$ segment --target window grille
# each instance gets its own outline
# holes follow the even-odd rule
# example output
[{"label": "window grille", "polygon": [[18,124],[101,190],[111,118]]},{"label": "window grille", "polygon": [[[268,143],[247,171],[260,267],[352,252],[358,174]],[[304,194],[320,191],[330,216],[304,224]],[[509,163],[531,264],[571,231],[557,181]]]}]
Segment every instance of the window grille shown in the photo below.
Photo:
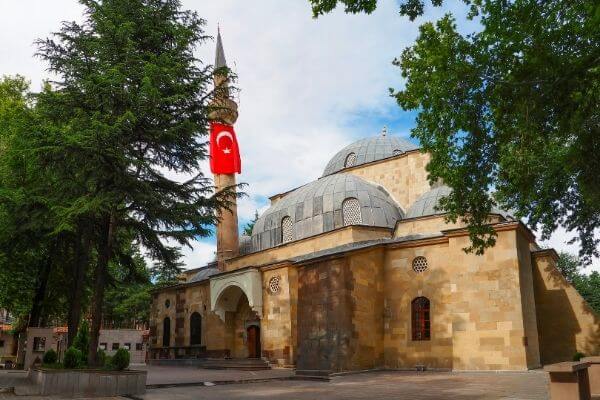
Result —
[{"label": "window grille", "polygon": [[269,281],[269,288],[272,294],[275,294],[279,292],[280,288],[280,282],[281,278],[278,276],[273,276],[275,277],[271,277]]},{"label": "window grille", "polygon": [[426,258],[422,256],[418,256],[413,259],[412,266],[413,270],[417,273],[420,273],[425,271],[428,267],[428,263]]},{"label": "window grille", "polygon": [[286,243],[292,241],[293,239],[293,224],[292,219],[288,216],[287,216],[282,219],[281,225],[282,229],[282,243]]},{"label": "window grille", "polygon": [[356,159],[356,154],[352,152],[353,153],[349,153],[346,158],[344,163],[344,167],[351,167],[355,165]]},{"label": "window grille", "polygon": [[348,198],[343,201],[342,205],[342,209],[344,226],[353,225],[362,223],[361,209],[359,201],[355,198]]},{"label": "window grille", "polygon": [[413,300],[411,305],[412,323],[412,340],[415,341],[430,340],[431,331],[430,310],[430,301],[425,297],[418,297]]}]

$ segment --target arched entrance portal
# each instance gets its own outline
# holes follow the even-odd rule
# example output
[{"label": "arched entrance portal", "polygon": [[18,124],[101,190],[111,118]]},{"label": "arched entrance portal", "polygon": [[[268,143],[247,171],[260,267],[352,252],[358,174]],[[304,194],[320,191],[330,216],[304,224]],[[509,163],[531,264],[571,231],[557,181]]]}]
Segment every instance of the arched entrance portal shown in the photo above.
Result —
[{"label": "arched entrance portal", "polygon": [[224,289],[217,299],[216,308],[223,317],[226,329],[225,339],[226,345],[232,358],[261,358],[261,353],[260,320],[258,315],[250,306],[247,296],[241,288],[235,285],[231,285]]},{"label": "arched entrance portal", "polygon": [[257,325],[252,325],[247,328],[247,338],[248,354],[248,358],[260,358],[261,352],[260,333],[260,329]]}]

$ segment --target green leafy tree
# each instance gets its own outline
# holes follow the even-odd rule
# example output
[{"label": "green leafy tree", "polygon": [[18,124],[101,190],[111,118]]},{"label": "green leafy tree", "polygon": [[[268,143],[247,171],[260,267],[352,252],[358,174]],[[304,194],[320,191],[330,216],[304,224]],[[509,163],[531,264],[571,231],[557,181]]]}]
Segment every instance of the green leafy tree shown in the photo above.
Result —
[{"label": "green leafy tree", "polygon": [[[431,183],[441,179],[454,190],[441,202],[451,221],[464,218],[469,225],[471,246],[467,249],[481,254],[487,247],[494,245],[496,234],[486,221],[495,201],[505,209],[515,210],[516,217],[527,218],[529,225],[541,228],[542,238],[547,239],[559,224],[576,233],[581,246],[581,260],[586,264],[599,254],[599,239],[596,231],[600,226],[600,127],[600,70],[597,63],[600,58],[600,4],[582,0],[516,1],[508,2],[466,0],[471,18],[478,17],[481,29],[466,35],[459,33],[452,15],[448,14],[435,23],[428,22],[421,25],[418,39],[393,63],[400,68],[406,81],[405,88],[391,92],[403,110],[414,110],[419,113],[412,134],[433,157],[427,167]],[[342,0],[348,12],[373,12],[376,1]],[[423,0],[401,2],[401,12],[412,17],[423,13]],[[313,10],[317,16],[335,8],[337,1],[313,0]],[[488,195],[494,189],[494,199]]]},{"label": "green leafy tree", "polygon": [[255,210],[255,213],[253,219],[244,226],[244,234],[248,236],[251,236],[255,224],[259,217],[258,210]]},{"label": "green leafy tree", "polygon": [[597,271],[593,271],[590,275],[581,272],[582,264],[576,255],[566,252],[560,252],[557,267],[566,280],[570,282],[596,313],[600,314],[600,275]]},{"label": "green leafy tree", "polygon": [[[177,267],[179,254],[177,247],[165,245],[165,239],[187,246],[190,241],[210,234],[210,227],[216,223],[216,210],[226,206],[231,191],[212,196],[212,184],[200,171],[199,165],[206,157],[206,146],[202,138],[206,134],[212,78],[209,67],[202,67],[192,52],[204,40],[203,21],[195,13],[180,10],[179,0],[127,0],[81,0],[86,10],[83,23],[65,23],[53,38],[38,41],[39,55],[59,78],[52,84],[53,88],[38,95],[38,103],[51,127],[44,137],[44,162],[47,168],[61,167],[81,192],[73,191],[66,205],[60,208],[58,226],[72,230],[86,220],[94,253],[89,360],[90,365],[97,365],[96,355],[106,289],[110,282],[110,264],[121,258],[124,243],[129,240],[123,232],[135,235],[135,241],[148,249],[151,257],[167,268]],[[188,175],[183,181],[170,178],[166,171]],[[55,193],[64,182],[56,182]]]},{"label": "green leafy tree", "polygon": [[82,360],[85,364],[87,361],[87,355],[89,351],[90,342],[89,327],[87,320],[83,320],[80,325],[78,331],[76,335],[72,346],[82,352]]}]

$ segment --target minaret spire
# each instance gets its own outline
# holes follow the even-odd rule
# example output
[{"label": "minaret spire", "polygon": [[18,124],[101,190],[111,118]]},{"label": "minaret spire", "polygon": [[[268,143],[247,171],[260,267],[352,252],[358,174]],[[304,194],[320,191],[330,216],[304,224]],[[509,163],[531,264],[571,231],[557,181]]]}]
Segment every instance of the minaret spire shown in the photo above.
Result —
[{"label": "minaret spire", "polygon": [[214,68],[217,69],[227,66],[226,61],[225,55],[223,47],[222,40],[220,32],[220,28],[218,26],[218,32],[217,37],[216,48],[215,61]]}]

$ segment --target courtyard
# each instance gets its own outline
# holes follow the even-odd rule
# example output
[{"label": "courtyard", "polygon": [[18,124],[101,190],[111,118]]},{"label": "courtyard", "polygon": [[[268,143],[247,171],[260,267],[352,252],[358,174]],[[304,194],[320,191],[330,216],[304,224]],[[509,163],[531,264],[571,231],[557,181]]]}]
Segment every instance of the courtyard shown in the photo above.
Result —
[{"label": "courtyard", "polygon": [[[148,387],[147,394],[138,398],[146,400],[247,399],[261,399],[274,398],[283,400],[344,399],[428,399],[545,400],[549,399],[547,374],[540,371],[518,372],[415,372],[387,371],[352,374],[333,377],[329,382],[321,381],[289,380],[290,370],[277,369],[266,371],[222,371],[206,370],[190,367],[161,367],[149,366]],[[0,393],[0,400],[39,400],[40,397],[30,397],[15,396],[9,393]]]}]

